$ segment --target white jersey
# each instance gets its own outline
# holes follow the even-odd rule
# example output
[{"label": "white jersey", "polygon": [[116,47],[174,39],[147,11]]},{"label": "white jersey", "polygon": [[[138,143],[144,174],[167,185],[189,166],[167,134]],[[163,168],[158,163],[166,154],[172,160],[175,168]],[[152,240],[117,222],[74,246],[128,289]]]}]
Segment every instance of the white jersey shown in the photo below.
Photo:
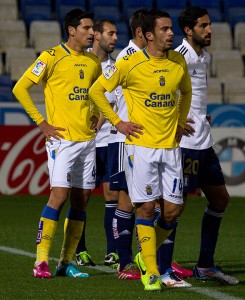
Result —
[{"label": "white jersey", "polygon": [[[116,99],[115,111],[116,111],[121,120],[126,121],[128,121],[128,115],[126,103],[123,94],[121,86],[118,86],[115,91]],[[140,48],[131,40],[130,39],[128,46],[123,49],[118,55],[116,59],[116,61],[125,56],[128,55],[132,54],[140,50]],[[111,133],[109,136],[108,143],[123,142],[125,142],[126,136],[118,131],[117,130],[113,125],[111,129]]]},{"label": "white jersey", "polygon": [[[111,125],[111,124],[107,119],[97,134],[95,139],[96,143],[96,147],[103,147],[108,146],[108,138],[110,133]],[[101,62],[102,70],[102,72],[105,72],[106,69],[114,65],[115,61],[108,53],[108,60],[106,61]],[[116,100],[115,92],[114,91],[110,93],[106,91],[105,95],[106,97],[111,104],[115,104]],[[91,52],[92,48],[89,48],[88,51]]]},{"label": "white jersey", "polygon": [[183,55],[186,60],[188,67],[188,71],[191,79],[192,85],[192,98],[190,110],[188,116],[194,120],[195,124],[190,124],[195,130],[194,135],[189,137],[183,136],[179,146],[186,148],[199,150],[200,149],[207,149],[213,145],[213,141],[210,130],[210,125],[206,118],[207,112],[207,71],[210,65],[211,59],[210,55],[207,51],[203,49],[201,54],[199,57],[190,44],[184,38],[182,44],[175,49]]}]

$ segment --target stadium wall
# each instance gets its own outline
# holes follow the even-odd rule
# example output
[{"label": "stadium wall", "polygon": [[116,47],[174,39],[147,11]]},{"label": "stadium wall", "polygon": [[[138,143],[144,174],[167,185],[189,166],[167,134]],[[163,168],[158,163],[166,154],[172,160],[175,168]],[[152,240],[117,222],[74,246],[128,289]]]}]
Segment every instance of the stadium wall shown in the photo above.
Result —
[{"label": "stadium wall", "polygon": [[[29,194],[34,195],[45,194],[49,194],[49,182],[47,166],[47,160],[44,137],[40,131],[35,125],[18,103],[0,103],[0,194],[12,195],[15,194]],[[212,131],[215,142],[214,148],[219,157],[229,192],[231,196],[244,196],[245,184],[245,105],[211,105],[207,108],[213,119]],[[37,107],[44,116],[45,114],[45,106],[37,103]],[[102,193],[102,188],[94,190],[94,193]]]}]

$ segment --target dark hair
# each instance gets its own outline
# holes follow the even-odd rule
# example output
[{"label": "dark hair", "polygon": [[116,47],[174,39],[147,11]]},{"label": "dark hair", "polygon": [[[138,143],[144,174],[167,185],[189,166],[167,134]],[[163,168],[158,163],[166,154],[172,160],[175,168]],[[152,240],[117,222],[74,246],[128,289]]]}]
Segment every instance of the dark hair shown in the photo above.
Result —
[{"label": "dark hair", "polygon": [[147,39],[146,36],[146,32],[149,32],[154,33],[156,25],[156,19],[163,18],[170,18],[169,12],[168,14],[167,12],[160,10],[150,10],[144,17],[144,21],[142,25],[142,32],[145,38]]},{"label": "dark hair", "polygon": [[86,18],[88,18],[93,19],[94,15],[93,13],[89,12],[85,12],[82,10],[78,8],[77,8],[70,11],[65,15],[64,20],[64,29],[68,37],[69,35],[68,27],[71,26],[75,28],[80,24],[80,20]]},{"label": "dark hair", "polygon": [[186,36],[186,34],[184,30],[185,27],[190,27],[188,28],[193,29],[197,23],[197,19],[204,16],[204,15],[208,15],[208,13],[207,9],[201,7],[195,6],[191,6],[182,11],[178,18],[178,24],[184,35]]},{"label": "dark hair", "polygon": [[101,35],[104,31],[104,26],[106,23],[111,24],[115,26],[116,26],[115,22],[111,20],[107,19],[102,19],[98,20],[94,23],[93,28],[93,30],[101,33]]},{"label": "dark hair", "polygon": [[148,13],[149,13],[149,9],[145,8],[140,8],[134,12],[130,18],[129,23],[130,28],[132,33],[133,39],[135,36],[136,30],[138,27],[142,28],[142,25],[144,21],[144,15]]}]

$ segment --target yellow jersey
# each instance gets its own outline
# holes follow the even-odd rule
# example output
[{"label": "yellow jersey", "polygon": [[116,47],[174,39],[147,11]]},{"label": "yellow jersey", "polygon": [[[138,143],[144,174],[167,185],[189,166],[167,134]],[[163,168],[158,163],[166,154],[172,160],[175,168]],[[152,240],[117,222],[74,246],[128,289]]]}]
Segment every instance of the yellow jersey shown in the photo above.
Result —
[{"label": "yellow jersey", "polygon": [[[132,122],[143,126],[143,135],[138,139],[131,136],[132,141],[126,140],[126,143],[141,146],[153,148],[173,148],[178,146],[175,137],[177,124],[184,128],[190,106],[192,93],[191,82],[187,67],[185,60],[181,54],[172,50],[167,51],[165,57],[155,57],[148,55],[146,48],[129,56],[124,57],[115,63],[115,65],[101,75],[98,80],[104,87],[107,91],[113,91],[118,85],[122,86],[124,96],[128,110],[128,119]],[[110,118],[109,109],[106,117]],[[180,96],[177,95],[179,90]]]},{"label": "yellow jersey", "polygon": [[90,128],[91,124],[90,117],[93,115],[98,115],[91,104],[88,94],[89,89],[102,72],[100,60],[93,54],[84,50],[82,54],[71,49],[64,43],[49,50],[42,52],[35,62],[28,68],[24,75],[37,84],[42,81],[44,91],[47,119],[48,123],[54,126],[66,128],[66,131],[61,131],[64,138],[71,141],[87,141],[94,138],[94,133]]}]

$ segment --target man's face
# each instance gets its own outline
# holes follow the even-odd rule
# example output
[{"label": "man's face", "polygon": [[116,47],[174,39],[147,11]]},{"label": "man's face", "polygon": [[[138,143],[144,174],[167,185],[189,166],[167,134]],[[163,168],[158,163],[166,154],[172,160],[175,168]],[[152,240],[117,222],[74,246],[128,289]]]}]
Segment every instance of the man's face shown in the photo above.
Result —
[{"label": "man's face", "polygon": [[110,53],[114,51],[116,41],[118,40],[116,26],[112,24],[108,23],[105,23],[103,27],[103,32],[101,35],[99,32],[100,38],[99,43],[101,48],[107,53]]},{"label": "man's face", "polygon": [[80,23],[74,31],[74,38],[77,44],[83,48],[87,47],[92,44],[93,40],[94,31],[93,30],[93,23],[92,19],[86,18],[80,20]]},{"label": "man's face", "polygon": [[192,30],[192,39],[193,43],[201,47],[202,48],[208,46],[210,46],[211,42],[211,34],[212,32],[211,27],[211,23],[210,19],[208,15],[204,15],[203,17],[197,19],[197,23]]},{"label": "man's face", "polygon": [[157,49],[161,51],[166,51],[170,49],[171,49],[173,42],[173,38],[174,34],[172,30],[172,22],[170,18],[161,17],[163,18],[156,19],[156,23],[154,35],[154,42]]}]

